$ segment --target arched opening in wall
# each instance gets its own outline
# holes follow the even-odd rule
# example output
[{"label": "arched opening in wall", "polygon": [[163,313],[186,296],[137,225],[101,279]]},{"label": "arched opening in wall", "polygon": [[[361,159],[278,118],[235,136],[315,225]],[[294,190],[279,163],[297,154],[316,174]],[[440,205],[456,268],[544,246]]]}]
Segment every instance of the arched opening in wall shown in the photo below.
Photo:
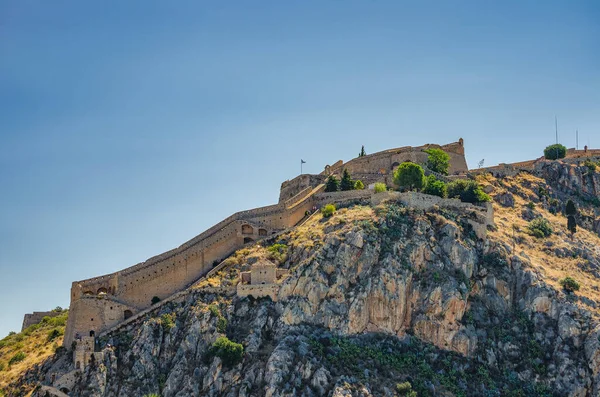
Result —
[{"label": "arched opening in wall", "polygon": [[253,239],[249,237],[245,237],[243,241],[245,245],[246,244],[249,243],[254,242],[254,240]]},{"label": "arched opening in wall", "polygon": [[246,224],[242,225],[242,234],[253,234],[254,231],[252,226],[248,225],[249,224]]},{"label": "arched opening in wall", "polygon": [[105,295],[109,292],[108,291],[106,288],[102,287],[97,290],[97,295]]},{"label": "arched opening in wall", "polygon": [[90,330],[89,332],[89,336],[92,337],[96,336],[95,335],[95,331],[94,330]]},{"label": "arched opening in wall", "polygon": [[[70,393],[70,390],[68,389],[69,388],[64,387],[60,388],[60,391],[66,394]],[[80,364],[79,361],[78,364]]]},{"label": "arched opening in wall", "polygon": [[391,167],[391,169],[392,171],[400,165],[400,163],[398,162],[394,162]]},{"label": "arched opening in wall", "polygon": [[76,363],[76,369],[79,370],[81,369],[81,363],[82,362],[78,361]]},{"label": "arched opening in wall", "polygon": [[263,228],[259,229],[259,236],[267,236],[267,230],[265,229],[261,229]]},{"label": "arched opening in wall", "polygon": [[128,319],[128,318],[132,317],[133,314],[132,311],[128,310],[125,310],[124,313],[124,320]]},{"label": "arched opening in wall", "polygon": [[82,294],[85,296],[92,296],[95,294],[91,291],[86,291]]}]

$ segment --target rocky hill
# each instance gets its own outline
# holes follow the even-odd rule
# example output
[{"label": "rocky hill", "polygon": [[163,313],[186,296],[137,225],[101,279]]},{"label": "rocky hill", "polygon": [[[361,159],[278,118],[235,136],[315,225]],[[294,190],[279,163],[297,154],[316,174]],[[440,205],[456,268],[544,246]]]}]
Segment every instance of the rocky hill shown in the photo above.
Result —
[{"label": "rocky hill", "polygon": [[[97,347],[104,356],[74,376],[68,394],[74,396],[201,396],[582,396],[600,396],[599,251],[597,194],[600,180],[597,173],[585,167],[559,162],[541,163],[535,172],[500,178],[480,174],[477,179],[494,199],[495,223],[481,239],[472,227],[470,212],[437,207],[423,212],[391,200],[375,206],[365,202],[348,203],[327,219],[317,213],[300,227],[235,253],[220,272],[178,298],[99,339]],[[278,288],[277,300],[236,296],[234,286],[253,263],[267,258],[289,271]],[[51,390],[39,386],[74,370],[70,353],[60,351],[6,386],[7,395],[50,395]],[[567,198],[577,202],[579,231],[573,236],[568,232],[564,208]],[[536,238],[532,221],[546,218],[551,234]],[[581,287],[570,293],[563,288],[564,278],[572,277]]]}]

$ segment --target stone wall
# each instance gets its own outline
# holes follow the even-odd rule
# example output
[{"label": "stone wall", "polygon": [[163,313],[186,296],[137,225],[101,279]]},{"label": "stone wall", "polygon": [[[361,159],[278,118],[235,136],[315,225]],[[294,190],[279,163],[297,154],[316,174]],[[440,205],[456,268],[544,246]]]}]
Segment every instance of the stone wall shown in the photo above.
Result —
[{"label": "stone wall", "polygon": [[21,331],[25,330],[27,328],[32,325],[37,324],[46,316],[51,317],[55,317],[61,314],[61,312],[49,311],[45,312],[35,312],[26,314],[25,313]]},{"label": "stone wall", "polygon": [[243,297],[248,296],[252,296],[256,298],[269,296],[273,301],[277,301],[277,297],[280,285],[278,284],[271,284],[259,285],[245,284],[239,283],[237,286],[237,295]]}]

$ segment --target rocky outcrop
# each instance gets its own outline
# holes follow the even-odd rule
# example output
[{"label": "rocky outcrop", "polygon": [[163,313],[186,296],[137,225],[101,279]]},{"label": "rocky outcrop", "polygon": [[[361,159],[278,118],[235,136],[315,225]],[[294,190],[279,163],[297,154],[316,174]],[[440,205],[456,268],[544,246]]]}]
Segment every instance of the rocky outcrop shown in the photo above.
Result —
[{"label": "rocky outcrop", "polygon": [[[348,222],[342,215],[320,223],[324,236],[295,241],[289,234],[280,238],[288,247],[288,259],[282,266],[289,268],[289,275],[280,285],[277,303],[267,298],[231,298],[199,290],[164,306],[100,341],[105,360],[88,367],[71,389],[72,396],[128,396],[158,393],[162,396],[349,396],[394,395],[397,383],[410,382],[421,395],[505,395],[511,390],[523,390],[526,395],[597,396],[600,379],[600,330],[593,317],[561,292],[546,285],[538,274],[533,272],[526,256],[515,253],[501,240],[477,238],[464,214],[445,210],[415,211],[392,204],[379,207],[374,218]],[[244,346],[245,353],[241,362],[226,363],[211,346],[222,334]],[[64,359],[48,364],[38,377],[47,383],[50,375],[70,370]]]}]

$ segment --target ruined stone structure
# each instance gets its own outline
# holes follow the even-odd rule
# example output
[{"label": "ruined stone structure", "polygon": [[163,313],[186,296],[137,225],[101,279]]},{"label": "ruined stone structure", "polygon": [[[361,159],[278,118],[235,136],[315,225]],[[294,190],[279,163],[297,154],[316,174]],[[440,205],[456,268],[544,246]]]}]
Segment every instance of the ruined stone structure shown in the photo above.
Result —
[{"label": "ruined stone structure", "polygon": [[[321,195],[326,177],[331,174],[339,175],[344,168],[349,170],[353,178],[363,180],[365,184],[382,181],[391,184],[393,170],[402,162],[409,161],[425,164],[428,156],[422,151],[429,148],[443,148],[450,156],[450,174],[460,174],[468,171],[464,154],[463,140],[444,146],[430,145],[392,149],[354,159],[344,163],[340,160],[317,175],[303,175],[282,183],[279,204],[239,212],[229,217],[177,248],[156,256],[136,265],[114,273],[72,283],[70,299],[70,312],[63,344],[69,347],[77,335],[89,335],[92,331],[99,334],[119,324],[132,316],[150,308],[154,297],[162,300],[187,288],[201,278],[223,259],[246,244],[254,242],[296,225],[304,219],[307,212],[327,199]],[[361,192],[365,197],[371,193]]]},{"label": "ruined stone structure", "polygon": [[41,322],[44,317],[55,317],[62,314],[61,312],[57,311],[48,311],[46,312],[35,312],[26,314],[25,313],[21,331],[23,331],[30,326]]},{"label": "ruined stone structure", "polygon": [[269,296],[273,301],[277,301],[277,294],[279,287],[278,281],[286,274],[288,273],[288,269],[278,269],[276,265],[269,261],[262,260],[256,263],[251,267],[251,271],[247,272],[241,272],[240,276],[241,280],[237,287],[237,296],[252,296],[256,298],[261,297]]}]

